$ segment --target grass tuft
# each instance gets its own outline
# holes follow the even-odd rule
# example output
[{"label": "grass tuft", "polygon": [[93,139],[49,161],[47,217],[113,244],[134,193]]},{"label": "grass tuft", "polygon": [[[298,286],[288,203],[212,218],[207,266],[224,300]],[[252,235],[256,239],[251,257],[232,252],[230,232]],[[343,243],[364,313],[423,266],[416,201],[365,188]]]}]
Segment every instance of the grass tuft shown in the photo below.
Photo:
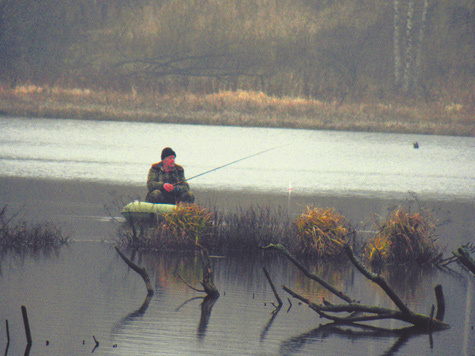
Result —
[{"label": "grass tuft", "polygon": [[369,241],[364,250],[363,257],[374,266],[378,266],[391,264],[395,265],[415,262],[420,264],[429,262],[434,259],[440,254],[435,244],[436,239],[435,234],[436,227],[429,213],[425,211],[412,214],[408,208],[401,207],[391,212],[386,220],[382,223],[376,223],[378,232],[374,238]]},{"label": "grass tuft", "polygon": [[323,258],[330,258],[338,256],[342,253],[347,242],[347,237],[351,230],[349,223],[346,219],[332,208],[328,208],[308,207],[305,213],[301,215],[295,223],[297,231],[296,236],[297,251],[302,255]]},{"label": "grass tuft", "polygon": [[26,249],[31,249],[36,250],[44,248],[58,247],[68,243],[68,238],[63,236],[60,229],[50,223],[38,224],[29,224],[25,221],[17,219],[17,215],[8,213],[6,205],[0,211],[0,248],[3,250],[12,249],[19,251]]}]

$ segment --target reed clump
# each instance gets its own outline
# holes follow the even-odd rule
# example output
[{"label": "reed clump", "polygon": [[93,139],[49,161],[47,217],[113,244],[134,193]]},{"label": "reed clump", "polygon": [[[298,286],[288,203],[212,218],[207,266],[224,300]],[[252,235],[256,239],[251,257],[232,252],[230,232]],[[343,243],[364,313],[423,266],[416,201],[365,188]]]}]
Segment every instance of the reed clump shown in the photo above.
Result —
[{"label": "reed clump", "polygon": [[428,212],[424,211],[413,213],[407,208],[401,207],[392,211],[384,222],[380,223],[376,222],[377,232],[376,236],[368,241],[364,249],[363,256],[371,265],[375,266],[404,264],[414,262],[421,264],[432,261],[440,255],[437,247],[435,243],[436,239],[435,232],[436,226]]},{"label": "reed clump", "polygon": [[352,231],[349,222],[333,208],[329,208],[307,207],[306,212],[300,215],[295,224],[296,229],[295,240],[295,247],[300,254],[311,257],[328,258],[336,257],[344,251],[344,247],[347,243],[347,237]]},{"label": "reed clump", "polygon": [[68,243],[68,237],[63,236],[61,230],[55,226],[49,223],[37,224],[29,224],[28,222],[18,219],[17,214],[9,214],[7,206],[4,206],[0,211],[0,247],[2,250],[13,249],[19,251],[26,249],[31,249],[35,250],[45,248],[59,247],[60,246]]},{"label": "reed clump", "polygon": [[435,231],[436,227],[434,220],[428,211],[422,210],[413,214],[409,208],[399,208],[390,213],[384,222],[376,222],[377,232],[372,239],[364,241],[357,238],[356,231],[347,219],[333,208],[307,207],[304,213],[295,218],[290,217],[287,210],[281,207],[277,208],[253,206],[246,209],[239,208],[235,211],[222,213],[213,209],[187,204],[180,204],[173,212],[160,216],[146,230],[141,223],[141,230],[134,229],[133,235],[128,228],[126,235],[119,236],[119,244],[126,247],[181,251],[192,251],[204,246],[211,254],[228,255],[257,252],[262,247],[272,244],[281,244],[286,246],[295,256],[323,260],[327,260],[346,255],[344,248],[350,243],[361,248],[363,260],[375,267],[384,267],[394,265],[402,265],[411,262],[422,264],[430,262],[436,263],[441,256],[436,245]]},{"label": "reed clump", "polygon": [[215,225],[215,214],[206,208],[191,204],[179,204],[175,210],[157,218],[157,226],[152,230],[147,243],[149,247],[167,249],[190,250],[195,249],[197,245],[202,244],[211,239]]},{"label": "reed clump", "polygon": [[222,254],[231,251],[235,253],[250,252],[254,252],[261,247],[273,242],[277,242],[281,243],[288,240],[290,241],[293,233],[290,219],[286,210],[280,207],[274,209],[269,207],[252,206],[245,210],[240,208],[235,212],[224,214],[221,217],[217,226],[216,234],[215,247],[217,251]]}]

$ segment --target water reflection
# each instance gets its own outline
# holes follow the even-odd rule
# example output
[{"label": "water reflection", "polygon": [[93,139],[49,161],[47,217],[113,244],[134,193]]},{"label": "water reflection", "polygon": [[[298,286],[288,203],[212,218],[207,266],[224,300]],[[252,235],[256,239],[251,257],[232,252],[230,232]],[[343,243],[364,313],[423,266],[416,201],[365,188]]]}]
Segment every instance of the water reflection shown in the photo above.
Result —
[{"label": "water reflection", "polygon": [[[157,351],[172,354],[286,354],[299,355],[321,353],[328,355],[347,354],[350,349],[353,355],[412,354],[460,354],[469,356],[474,347],[472,327],[475,323],[473,303],[473,286],[451,275],[437,271],[431,273],[421,272],[415,277],[407,277],[409,293],[407,303],[413,311],[427,313],[434,299],[433,285],[441,283],[447,293],[446,320],[453,328],[432,334],[433,349],[424,333],[396,324],[386,323],[349,327],[333,324],[320,325],[321,319],[304,305],[294,302],[292,308],[276,312],[271,303],[274,295],[262,271],[265,265],[277,287],[284,284],[319,303],[322,297],[330,300],[316,283],[301,278],[301,272],[278,255],[260,255],[212,259],[216,285],[222,295],[217,299],[204,298],[186,286],[178,276],[182,276],[191,285],[197,285],[201,279],[201,261],[193,254],[138,252],[132,255],[135,263],[147,269],[154,284],[155,296],[147,296],[143,281],[135,272],[129,271],[114,249],[107,245],[92,243],[74,243],[56,256],[43,257],[5,255],[2,261],[3,271],[0,281],[0,316],[10,321],[12,340],[8,345],[0,338],[0,348],[12,355],[23,354],[25,350],[24,331],[18,316],[20,303],[28,306],[33,338],[30,354],[39,355],[64,354],[89,354],[95,345],[92,338],[94,334],[101,343],[93,354],[106,355],[152,354]],[[316,264],[309,261],[309,268],[335,283],[347,294],[367,304],[388,304],[380,292],[346,264]],[[403,291],[404,283],[395,280],[405,278],[395,275],[387,278],[390,283]],[[288,297],[278,288],[283,300]],[[43,340],[51,340],[47,348]],[[81,340],[88,340],[85,346],[81,344]]]},{"label": "water reflection", "polygon": [[414,327],[408,327],[394,330],[376,327],[368,325],[345,326],[329,323],[318,327],[310,331],[291,338],[282,342],[279,349],[281,354],[287,355],[292,354],[296,354],[308,344],[327,339],[344,339],[360,343],[374,343],[375,340],[381,340],[387,345],[391,339],[395,339],[386,350],[379,351],[375,354],[384,355],[394,355],[401,351],[404,345],[406,345],[411,338],[420,338],[421,336],[427,336],[431,345],[432,343],[432,334],[428,334],[426,330],[422,330]]},{"label": "water reflection", "polygon": [[203,301],[200,306],[201,308],[201,313],[197,331],[197,336],[199,341],[203,341],[206,334],[207,327],[210,320],[211,314],[212,309],[219,297],[220,296],[208,296],[203,299]]},{"label": "water reflection", "polygon": [[148,293],[146,296],[144,301],[140,307],[136,310],[128,314],[119,321],[114,325],[111,331],[111,334],[116,334],[130,326],[136,319],[139,319],[144,315],[148,308],[153,297],[153,294]]}]

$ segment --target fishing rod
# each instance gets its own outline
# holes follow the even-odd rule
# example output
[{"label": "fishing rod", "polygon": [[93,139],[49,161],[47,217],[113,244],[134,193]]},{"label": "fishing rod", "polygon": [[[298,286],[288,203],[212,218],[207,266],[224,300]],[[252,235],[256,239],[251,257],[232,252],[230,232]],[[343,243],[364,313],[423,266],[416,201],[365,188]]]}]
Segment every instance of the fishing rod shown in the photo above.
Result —
[{"label": "fishing rod", "polygon": [[[264,150],[236,160],[220,166],[207,171],[196,175],[189,178],[185,179],[185,182],[198,177],[212,172],[223,168],[239,162],[256,156],[276,149],[279,148],[290,145],[291,144],[284,144],[286,145],[282,145],[268,149]],[[184,182],[182,182],[178,182],[172,185],[176,185],[182,183]]]}]

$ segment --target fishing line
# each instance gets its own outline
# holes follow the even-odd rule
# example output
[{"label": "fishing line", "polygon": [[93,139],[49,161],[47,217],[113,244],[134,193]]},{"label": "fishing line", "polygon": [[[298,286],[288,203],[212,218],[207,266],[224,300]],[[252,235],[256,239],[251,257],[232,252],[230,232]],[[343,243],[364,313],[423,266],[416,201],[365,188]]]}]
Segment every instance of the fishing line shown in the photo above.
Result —
[{"label": "fishing line", "polygon": [[[189,181],[190,180],[204,175],[223,168],[239,162],[256,156],[264,153],[283,147],[291,145],[289,144],[285,144],[283,145],[282,145],[267,149],[242,158],[236,160],[220,166],[207,171],[196,175],[189,178],[185,179],[185,181]],[[179,182],[174,184],[172,185],[175,185],[183,182]]]}]

